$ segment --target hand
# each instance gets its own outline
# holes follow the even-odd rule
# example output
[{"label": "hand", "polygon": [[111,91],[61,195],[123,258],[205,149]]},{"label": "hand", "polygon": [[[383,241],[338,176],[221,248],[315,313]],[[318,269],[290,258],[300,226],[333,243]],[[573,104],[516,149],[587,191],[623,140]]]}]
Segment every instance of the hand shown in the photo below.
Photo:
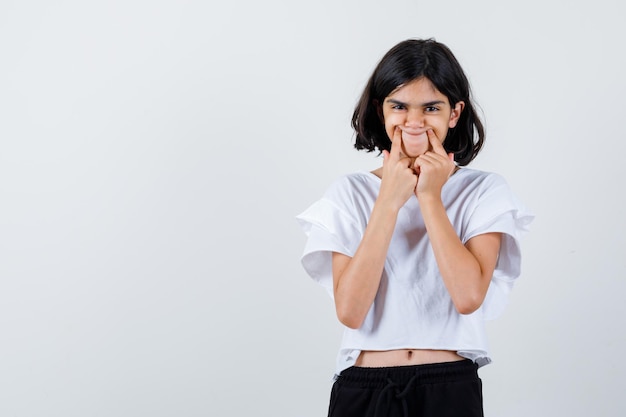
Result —
[{"label": "hand", "polygon": [[428,130],[427,133],[432,150],[426,152],[416,158],[413,167],[418,177],[418,180],[415,192],[418,197],[431,196],[440,198],[442,188],[445,183],[452,174],[456,168],[454,161],[454,153],[446,153],[440,140],[438,139],[433,130]]},{"label": "hand", "polygon": [[413,168],[413,161],[402,153],[402,143],[401,130],[396,126],[393,135],[392,142],[390,151],[383,150],[383,171],[380,192],[378,198],[381,201],[385,201],[391,203],[394,209],[399,210],[406,202],[415,191],[417,183],[417,176]]}]

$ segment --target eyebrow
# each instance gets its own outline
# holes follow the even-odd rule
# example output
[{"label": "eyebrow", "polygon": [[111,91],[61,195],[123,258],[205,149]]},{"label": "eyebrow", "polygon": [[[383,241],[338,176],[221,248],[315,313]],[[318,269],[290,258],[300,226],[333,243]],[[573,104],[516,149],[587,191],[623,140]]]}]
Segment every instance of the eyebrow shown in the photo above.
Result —
[{"label": "eyebrow", "polygon": [[[419,105],[422,107],[427,107],[437,105],[445,104],[445,101],[441,100],[433,100],[435,101],[426,102]],[[394,99],[386,99],[388,100],[384,100],[389,103],[398,105],[407,106],[407,103]]]}]

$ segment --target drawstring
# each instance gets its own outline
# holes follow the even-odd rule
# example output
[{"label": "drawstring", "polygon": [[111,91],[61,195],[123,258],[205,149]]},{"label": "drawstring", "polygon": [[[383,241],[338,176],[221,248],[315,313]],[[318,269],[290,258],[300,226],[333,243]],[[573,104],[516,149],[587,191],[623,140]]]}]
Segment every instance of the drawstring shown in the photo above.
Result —
[{"label": "drawstring", "polygon": [[[403,416],[409,417],[408,410],[408,405],[406,401],[406,398],[415,380],[417,379],[418,375],[416,374],[408,381],[404,389],[400,391],[399,387],[392,379],[388,378],[387,379],[388,384],[382,389],[376,404],[374,416],[377,417],[381,416],[384,417],[387,415],[393,399],[398,399],[402,401]],[[380,414],[381,407],[385,398],[386,398],[386,410],[385,414]]]}]

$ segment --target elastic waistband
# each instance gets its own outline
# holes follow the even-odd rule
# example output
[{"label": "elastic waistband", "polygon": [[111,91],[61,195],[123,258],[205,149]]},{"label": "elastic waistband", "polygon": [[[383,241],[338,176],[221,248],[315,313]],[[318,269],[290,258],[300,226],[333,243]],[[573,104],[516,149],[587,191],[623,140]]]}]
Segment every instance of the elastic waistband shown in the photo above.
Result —
[{"label": "elastic waistband", "polygon": [[469,359],[459,361],[431,364],[405,366],[383,367],[368,368],[364,367],[350,367],[341,372],[338,378],[340,382],[365,388],[381,388],[386,386],[391,380],[400,385],[405,384],[414,378],[416,383],[423,384],[451,381],[474,380],[478,378],[477,370],[479,366]]}]

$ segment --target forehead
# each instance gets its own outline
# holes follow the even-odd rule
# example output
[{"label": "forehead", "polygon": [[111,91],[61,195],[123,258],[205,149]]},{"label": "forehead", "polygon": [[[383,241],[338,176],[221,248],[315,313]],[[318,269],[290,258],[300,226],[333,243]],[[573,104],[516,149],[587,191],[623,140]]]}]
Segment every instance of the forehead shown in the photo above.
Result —
[{"label": "forehead", "polygon": [[399,86],[386,97],[385,100],[392,99],[407,102],[420,101],[418,102],[429,101],[443,101],[447,103],[448,101],[446,96],[440,92],[428,78],[423,77]]}]

